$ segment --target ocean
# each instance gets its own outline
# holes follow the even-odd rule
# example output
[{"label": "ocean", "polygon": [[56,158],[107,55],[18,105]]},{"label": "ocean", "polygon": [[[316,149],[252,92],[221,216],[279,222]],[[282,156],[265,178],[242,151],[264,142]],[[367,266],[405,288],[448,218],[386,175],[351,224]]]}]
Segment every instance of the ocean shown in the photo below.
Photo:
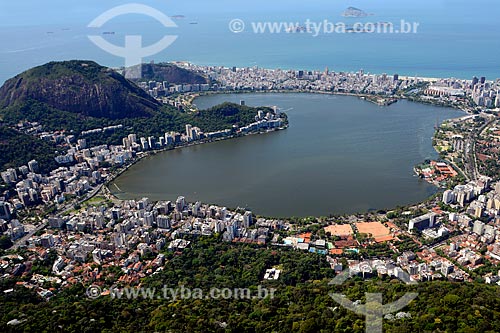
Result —
[{"label": "ocean", "polygon": [[[112,0],[106,2],[91,0],[77,5],[59,0],[43,2],[30,0],[25,2],[1,2],[0,7],[0,83],[22,71],[50,61],[76,59],[94,60],[103,65],[114,67],[124,66],[124,59],[108,54],[90,42],[87,36],[108,31],[115,35],[101,35],[113,44],[124,45],[125,35],[142,35],[144,45],[153,44],[165,35],[177,35],[177,40],[164,51],[144,59],[144,61],[189,61],[201,65],[252,66],[271,68],[318,70],[353,71],[363,69],[367,72],[415,76],[471,78],[485,76],[489,79],[500,77],[498,58],[500,51],[500,22],[497,17],[500,10],[499,1],[478,0],[472,3],[467,1],[385,1],[381,4],[366,0],[354,1],[317,1],[312,5],[303,1],[255,1],[248,3],[223,0],[210,1],[190,0],[179,3],[149,0],[140,2],[153,7],[168,15],[185,15],[174,20],[178,28],[166,28],[154,19],[141,15],[126,15],[113,19],[99,29],[86,28],[91,21],[106,10],[129,2]],[[252,22],[282,22],[303,24],[308,19],[313,22],[343,22],[350,26],[356,22],[392,22],[399,25],[400,20],[420,23],[416,34],[371,34],[365,33],[321,34],[314,38],[311,33],[269,33],[257,34],[252,31]],[[361,18],[345,18],[340,15],[349,6],[357,6],[373,16]],[[228,25],[232,19],[241,19],[245,24],[245,30],[240,33],[230,32]]]}]

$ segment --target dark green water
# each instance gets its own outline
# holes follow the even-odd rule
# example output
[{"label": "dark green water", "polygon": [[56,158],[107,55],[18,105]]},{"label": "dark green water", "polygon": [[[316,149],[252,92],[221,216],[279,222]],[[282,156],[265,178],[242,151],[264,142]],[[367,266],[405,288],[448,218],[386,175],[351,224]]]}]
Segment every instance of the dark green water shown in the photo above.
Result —
[{"label": "dark green water", "polygon": [[[413,174],[413,166],[423,160],[437,157],[432,145],[435,122],[462,116],[462,111],[401,101],[388,107],[381,107],[354,97],[310,94],[242,94],[236,95],[217,95],[201,97],[194,102],[202,109],[225,101],[239,102],[242,98],[251,106],[277,105],[288,114],[290,126],[287,130],[261,135],[256,135],[220,142],[196,146],[163,153],[142,160],[121,176],[114,182],[123,192],[116,194],[121,199],[148,197],[154,200],[173,199],[182,194],[190,201],[198,200],[230,207],[248,207],[258,214],[269,216],[300,216],[336,214],[368,211],[372,209],[393,208],[398,205],[416,203],[437,192],[435,187],[420,180]],[[110,188],[116,190],[113,183]]]}]

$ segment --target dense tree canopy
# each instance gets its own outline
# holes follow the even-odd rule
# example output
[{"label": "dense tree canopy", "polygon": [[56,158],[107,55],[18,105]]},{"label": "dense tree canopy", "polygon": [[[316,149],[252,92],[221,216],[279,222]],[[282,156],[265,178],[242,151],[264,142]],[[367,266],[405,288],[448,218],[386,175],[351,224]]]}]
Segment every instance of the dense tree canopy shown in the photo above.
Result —
[{"label": "dense tree canopy", "polygon": [[[411,318],[391,320],[384,320],[384,332],[500,332],[500,287],[481,284],[438,282],[428,282],[409,287],[396,280],[377,279],[362,281],[358,278],[349,280],[340,287],[327,284],[334,275],[324,256],[287,249],[259,248],[249,245],[222,244],[207,238],[196,243],[180,255],[167,254],[168,260],[162,272],[143,281],[141,285],[160,289],[165,285],[169,287],[182,286],[207,290],[212,287],[223,288],[247,287],[255,289],[260,285],[276,289],[274,298],[256,299],[188,299],[173,301],[154,299],[118,300],[105,295],[93,301],[85,297],[85,286],[78,284],[47,302],[43,301],[31,291],[16,286],[15,292],[0,296],[0,330],[7,331],[41,332],[45,331],[80,332],[297,332],[364,332],[365,319],[339,306],[328,294],[333,291],[344,294],[353,301],[360,300],[364,303],[366,292],[381,292],[384,296],[384,303],[395,301],[408,291],[418,292],[418,298],[402,310],[410,314]],[[278,281],[262,281],[265,270],[274,266],[284,270]],[[6,326],[7,322],[14,319],[27,320],[17,326]]]},{"label": "dense tree canopy", "polygon": [[24,134],[12,129],[0,125],[0,171],[11,167],[15,168],[27,164],[30,160],[34,159],[38,161],[42,171],[49,171],[56,167],[56,163],[54,159],[55,155],[55,146],[48,142],[43,141],[29,135]]}]

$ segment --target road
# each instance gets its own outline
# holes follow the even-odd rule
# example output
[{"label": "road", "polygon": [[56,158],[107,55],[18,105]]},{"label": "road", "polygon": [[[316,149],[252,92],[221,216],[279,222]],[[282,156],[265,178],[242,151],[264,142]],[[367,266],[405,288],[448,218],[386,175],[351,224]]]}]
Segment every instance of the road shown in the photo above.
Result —
[{"label": "road", "polygon": [[472,131],[468,136],[466,140],[464,151],[464,170],[466,173],[466,177],[472,180],[477,180],[481,176],[478,169],[477,163],[476,146],[476,142],[478,138],[495,120],[495,118],[491,119],[483,116],[485,119],[485,124],[477,130]]}]

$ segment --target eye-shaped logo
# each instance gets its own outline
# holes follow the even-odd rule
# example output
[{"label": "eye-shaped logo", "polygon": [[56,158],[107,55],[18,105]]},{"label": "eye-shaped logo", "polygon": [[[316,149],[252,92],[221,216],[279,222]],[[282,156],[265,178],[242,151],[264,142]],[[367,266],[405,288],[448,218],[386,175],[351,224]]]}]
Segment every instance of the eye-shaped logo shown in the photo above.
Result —
[{"label": "eye-shaped logo", "polygon": [[[178,36],[166,35],[159,41],[152,45],[144,47],[142,45],[142,35],[129,35],[125,36],[125,46],[123,47],[112,44],[100,36],[94,35],[89,35],[88,38],[97,46],[103,50],[113,55],[125,58],[125,67],[130,68],[134,66],[142,64],[142,59],[159,53],[168,47],[176,40]],[[120,16],[130,14],[142,14],[153,18],[160,22],[166,28],[178,27],[168,16],[156,9],[142,4],[136,4],[132,3],[115,7],[105,12],[93,20],[88,26],[90,28],[100,28],[109,21]],[[139,78],[141,75],[140,65],[138,71],[127,71],[126,76],[129,78]]]}]

